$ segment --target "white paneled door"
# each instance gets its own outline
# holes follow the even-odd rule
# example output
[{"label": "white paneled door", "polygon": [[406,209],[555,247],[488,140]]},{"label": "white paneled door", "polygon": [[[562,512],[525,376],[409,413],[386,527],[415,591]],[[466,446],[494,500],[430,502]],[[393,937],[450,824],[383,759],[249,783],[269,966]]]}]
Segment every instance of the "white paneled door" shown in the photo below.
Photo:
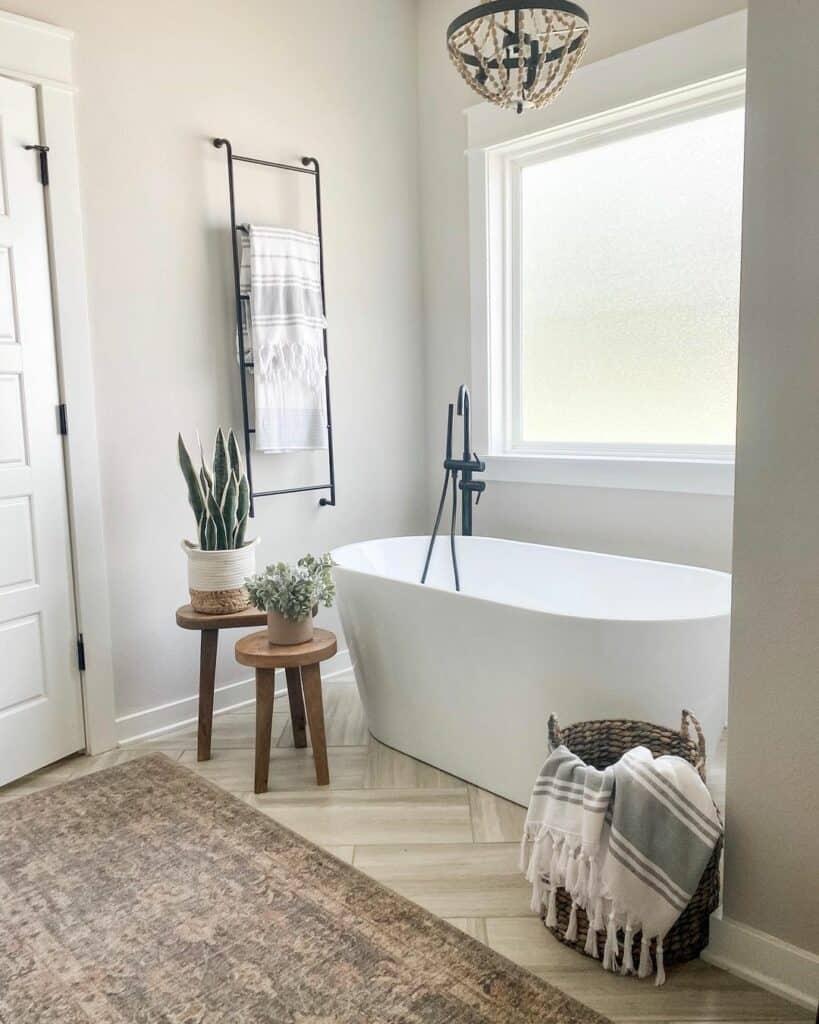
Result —
[{"label": "white paneled door", "polygon": [[44,198],[38,153],[24,148],[40,142],[36,90],[32,86],[0,77],[0,785],[85,747],[73,593],[63,443],[58,423],[59,387],[52,314]]}]

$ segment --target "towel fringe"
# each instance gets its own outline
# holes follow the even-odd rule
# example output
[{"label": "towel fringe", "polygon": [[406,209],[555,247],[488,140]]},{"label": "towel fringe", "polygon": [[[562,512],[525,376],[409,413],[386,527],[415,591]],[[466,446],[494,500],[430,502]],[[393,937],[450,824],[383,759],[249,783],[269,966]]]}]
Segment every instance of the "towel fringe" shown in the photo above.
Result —
[{"label": "towel fringe", "polygon": [[574,900],[572,903],[569,921],[565,934],[566,941],[575,942],[577,939],[578,932],[577,911],[577,904]]},{"label": "towel fringe", "polygon": [[585,909],[588,901],[589,881],[589,859],[581,853],[578,857],[578,865],[575,884],[575,895],[581,906]]},{"label": "towel fringe", "polygon": [[618,964],[618,955],[619,949],[617,935],[617,926],[614,911],[609,914],[608,924],[606,930],[607,936],[604,949],[603,962],[603,969],[606,970],[616,971]]},{"label": "towel fringe", "polygon": [[623,957],[621,969],[621,974],[626,975],[633,973],[635,969],[633,959],[633,954],[632,950],[634,930],[632,924],[628,923],[625,929],[624,938]]},{"label": "towel fringe", "polygon": [[599,932],[604,931],[606,927],[603,915],[603,901],[602,897],[597,897],[595,904],[593,922],[594,931]]},{"label": "towel fringe", "polygon": [[658,936],[656,948],[656,978],[655,985],[659,987],[665,983],[666,977],[664,966],[664,961],[663,944],[662,940]]},{"label": "towel fringe", "polygon": [[529,838],[525,831],[520,842],[519,869],[523,874],[528,874],[528,870],[530,858]]},{"label": "towel fringe", "polygon": [[578,866],[578,859],[575,851],[571,851],[566,863],[565,874],[565,880],[564,885],[568,892],[573,895],[577,884]]},{"label": "towel fringe", "polygon": [[558,923],[557,916],[556,899],[557,885],[553,883],[550,887],[547,910],[545,921],[546,926],[550,928],[556,928]]},{"label": "towel fringe", "polygon": [[652,967],[650,949],[650,940],[643,931],[639,959],[638,972],[638,978],[644,979],[652,974]]},{"label": "towel fringe", "polygon": [[597,940],[597,933],[593,928],[590,921],[587,933],[586,940],[584,948],[584,952],[595,959],[599,959],[598,945]]}]

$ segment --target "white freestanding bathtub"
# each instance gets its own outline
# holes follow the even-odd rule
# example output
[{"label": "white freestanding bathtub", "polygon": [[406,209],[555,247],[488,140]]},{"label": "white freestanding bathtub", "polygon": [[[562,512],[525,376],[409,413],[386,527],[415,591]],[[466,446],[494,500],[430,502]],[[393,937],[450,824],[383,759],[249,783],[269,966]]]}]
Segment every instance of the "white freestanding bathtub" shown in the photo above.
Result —
[{"label": "white freestanding bathtub", "polygon": [[517,803],[528,804],[531,786],[545,755],[547,718],[554,711],[562,723],[598,718],[634,718],[679,728],[681,709],[688,708],[700,719],[711,751],[725,726],[728,682],[730,575],[699,568],[487,538],[456,538],[462,591],[454,590],[448,535],[437,541],[427,586],[419,583],[428,541],[426,537],[391,538],[346,546],[334,551],[340,613],[370,731],[379,741]]}]

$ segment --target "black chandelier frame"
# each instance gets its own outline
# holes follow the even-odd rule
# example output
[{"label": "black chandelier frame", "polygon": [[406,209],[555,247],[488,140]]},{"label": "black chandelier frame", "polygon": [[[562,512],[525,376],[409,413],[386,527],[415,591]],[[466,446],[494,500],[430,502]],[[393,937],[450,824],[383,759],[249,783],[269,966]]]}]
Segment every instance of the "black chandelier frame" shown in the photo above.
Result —
[{"label": "black chandelier frame", "polygon": [[[490,0],[466,11],[451,22],[447,30],[447,43],[449,44],[453,36],[469,23],[497,14],[512,13],[516,14],[516,26],[520,23],[519,14],[525,10],[556,11],[582,19],[588,27],[590,23],[589,16],[583,8],[569,0],[554,0],[538,3],[520,3],[513,0]],[[570,54],[584,44],[585,40],[582,35],[575,38],[568,46],[562,46],[548,52],[543,59],[543,64],[561,58],[566,54]],[[480,67],[482,62],[474,55],[458,49],[458,53],[463,62],[472,66]],[[519,57],[508,57],[502,63],[505,68],[512,70],[519,66]],[[495,58],[484,61],[485,66],[495,70],[499,68],[499,63]],[[539,54],[532,54],[526,66],[539,62]],[[511,34],[521,38],[520,28]]]}]

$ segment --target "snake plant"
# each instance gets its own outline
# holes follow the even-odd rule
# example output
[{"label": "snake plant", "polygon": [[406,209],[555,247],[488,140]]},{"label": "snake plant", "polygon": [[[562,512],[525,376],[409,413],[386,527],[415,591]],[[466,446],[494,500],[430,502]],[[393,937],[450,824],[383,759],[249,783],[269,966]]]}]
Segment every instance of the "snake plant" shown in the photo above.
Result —
[{"label": "snake plant", "polygon": [[200,469],[196,471],[181,434],[178,437],[178,454],[179,462],[188,490],[188,499],[196,519],[199,544],[203,551],[238,549],[244,545],[249,508],[249,487],[236,438],[232,430],[225,435],[221,427],[217,431],[212,464],[207,465],[200,442]]}]

